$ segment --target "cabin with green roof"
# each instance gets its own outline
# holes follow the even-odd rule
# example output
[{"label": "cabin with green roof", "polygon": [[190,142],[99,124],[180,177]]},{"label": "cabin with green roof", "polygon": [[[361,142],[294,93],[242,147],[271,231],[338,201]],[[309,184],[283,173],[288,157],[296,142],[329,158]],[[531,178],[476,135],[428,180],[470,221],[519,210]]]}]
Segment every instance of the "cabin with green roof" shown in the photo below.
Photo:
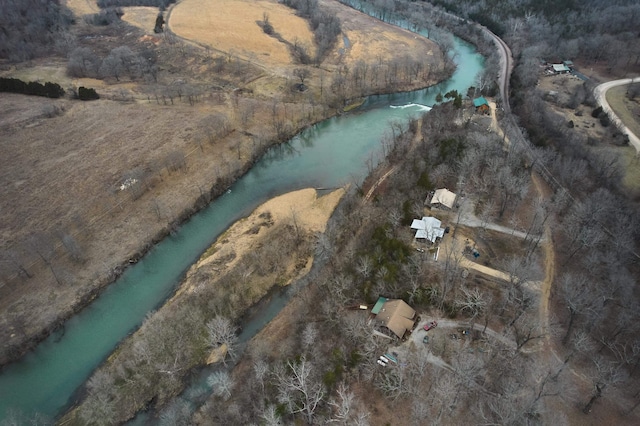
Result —
[{"label": "cabin with green roof", "polygon": [[484,114],[488,113],[490,110],[489,104],[487,100],[483,97],[479,97],[472,100],[476,111]]}]

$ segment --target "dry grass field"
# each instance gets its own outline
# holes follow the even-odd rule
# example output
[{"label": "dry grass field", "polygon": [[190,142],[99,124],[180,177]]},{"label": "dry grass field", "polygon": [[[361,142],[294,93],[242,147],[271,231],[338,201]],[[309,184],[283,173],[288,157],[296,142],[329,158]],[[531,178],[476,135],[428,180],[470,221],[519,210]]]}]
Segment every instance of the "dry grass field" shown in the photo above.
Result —
[{"label": "dry grass field", "polygon": [[635,98],[634,100],[630,100],[626,95],[627,86],[617,86],[608,90],[606,95],[607,101],[616,114],[629,129],[636,135],[640,136],[640,98]]},{"label": "dry grass field", "polygon": [[[219,25],[225,21],[220,16],[225,9],[230,31],[207,32],[206,25],[193,32],[194,36],[209,37],[191,45],[153,35],[155,8],[125,8],[124,25],[115,29],[88,26],[81,18],[77,20],[78,41],[102,54],[120,45],[156,50],[159,72],[156,82],[126,79],[75,79],[66,75],[66,58],[52,57],[4,68],[0,75],[32,81],[53,81],[65,88],[83,86],[96,88],[102,99],[88,103],[63,98],[58,100],[7,94],[0,97],[0,139],[4,155],[0,157],[0,237],[0,341],[5,343],[0,350],[0,364],[21,354],[27,347],[81,307],[120,270],[170,230],[171,224],[190,212],[200,195],[208,193],[218,182],[233,177],[252,162],[261,149],[277,140],[273,123],[274,99],[278,99],[277,113],[292,132],[337,112],[325,106],[327,90],[318,98],[321,72],[327,86],[336,67],[361,60],[371,63],[403,59],[407,53],[432,63],[433,69],[441,69],[440,53],[431,41],[414,38],[412,34],[385,24],[333,2],[323,2],[335,11],[352,46],[346,52],[340,42],[319,68],[312,67],[308,93],[296,93],[291,90],[291,71],[300,65],[294,64],[285,45],[265,35],[255,21],[262,19],[266,10],[276,31],[287,40],[312,40],[307,23],[275,1],[245,2],[238,0],[212,1]],[[174,32],[189,31],[186,22],[207,15],[198,8],[198,0],[184,0],[175,6],[168,23]],[[146,176],[139,196],[118,189],[127,177],[138,173]],[[67,0],[77,17],[98,11],[94,0]],[[61,244],[64,234],[73,237],[84,261],[75,263]],[[49,242],[56,248],[51,261],[56,277],[38,256],[35,246],[47,246]],[[211,137],[210,130],[215,118],[226,120],[230,132],[225,137]],[[175,98],[178,88],[198,94],[195,102],[189,103],[185,95]],[[244,51],[253,60],[253,64],[228,57]],[[185,159],[178,171],[170,170],[171,157]],[[221,69],[215,58],[222,56],[217,50],[226,52]],[[19,266],[25,268],[32,278],[20,277]],[[407,85],[383,89],[387,91],[413,88]],[[430,83],[415,80],[413,89]],[[206,42],[213,46],[209,51],[201,46]]]},{"label": "dry grass field", "polygon": [[275,31],[281,35],[283,39],[293,44],[296,39],[308,48],[311,54],[313,50],[313,35],[306,20],[295,15],[295,11],[277,2],[265,0],[256,1],[238,0],[183,0],[171,10],[169,24],[172,31],[180,37],[206,45],[223,52],[232,52],[240,57],[267,66],[281,66],[293,63],[287,45],[264,33],[258,22],[262,22],[266,13]]},{"label": "dry grass field", "polygon": [[82,16],[82,15],[95,13],[99,11],[99,9],[96,3],[96,0],[63,0],[68,8],[71,9],[76,16]]},{"label": "dry grass field", "polygon": [[430,40],[417,36],[410,32],[380,21],[374,20],[367,15],[349,8],[336,1],[326,0],[319,0],[322,5],[336,14],[340,20],[342,26],[343,34],[348,41],[348,47],[342,43],[334,50],[331,61],[336,64],[345,64],[351,68],[359,61],[384,63],[392,61],[400,61],[406,58],[419,59],[427,64],[442,65],[441,53]]},{"label": "dry grass field", "polygon": [[139,28],[150,34],[153,34],[153,30],[155,26],[155,22],[158,14],[159,13],[158,8],[150,7],[123,7],[124,14],[121,19],[129,24]]},{"label": "dry grass field", "polygon": [[631,146],[619,147],[622,163],[625,170],[625,175],[623,181],[624,185],[629,189],[636,191],[640,191],[640,158],[634,147]]}]

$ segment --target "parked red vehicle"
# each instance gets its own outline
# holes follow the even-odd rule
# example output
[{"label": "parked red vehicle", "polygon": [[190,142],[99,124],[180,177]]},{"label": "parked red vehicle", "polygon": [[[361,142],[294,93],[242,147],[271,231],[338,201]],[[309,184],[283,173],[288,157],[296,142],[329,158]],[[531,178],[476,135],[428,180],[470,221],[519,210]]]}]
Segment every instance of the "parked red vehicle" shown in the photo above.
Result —
[{"label": "parked red vehicle", "polygon": [[428,331],[436,327],[437,327],[437,321],[431,321],[424,325],[423,329],[426,331]]}]

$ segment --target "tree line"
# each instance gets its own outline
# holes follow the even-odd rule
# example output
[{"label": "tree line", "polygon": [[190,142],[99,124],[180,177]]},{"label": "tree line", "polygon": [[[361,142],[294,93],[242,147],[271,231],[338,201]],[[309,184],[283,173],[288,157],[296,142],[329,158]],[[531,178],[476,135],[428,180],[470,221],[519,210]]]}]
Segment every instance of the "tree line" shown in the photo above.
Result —
[{"label": "tree line", "polygon": [[112,49],[107,56],[103,57],[98,56],[93,50],[87,47],[78,47],[71,52],[67,66],[67,72],[71,77],[115,78],[118,82],[122,78],[128,78],[134,80],[139,78],[146,77],[155,81],[157,79],[158,69],[154,59],[155,54],[148,54],[142,55],[133,51],[129,46],[121,46]]},{"label": "tree line", "polygon": [[59,84],[55,83],[47,82],[43,84],[36,82],[25,82],[19,79],[13,78],[8,78],[0,77],[0,92],[7,92],[38,96],[42,96],[52,98],[58,98],[64,96],[65,91]]}]

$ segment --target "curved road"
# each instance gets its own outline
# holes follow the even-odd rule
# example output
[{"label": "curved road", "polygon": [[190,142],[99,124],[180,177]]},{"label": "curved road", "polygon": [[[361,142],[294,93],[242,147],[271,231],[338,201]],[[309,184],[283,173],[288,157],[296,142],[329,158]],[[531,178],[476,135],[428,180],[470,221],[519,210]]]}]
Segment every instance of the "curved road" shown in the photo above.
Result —
[{"label": "curved road", "polygon": [[598,85],[594,90],[594,94],[597,101],[603,109],[622,132],[628,135],[630,144],[640,153],[640,138],[636,135],[623,123],[610,106],[606,98],[606,94],[609,89],[613,87],[630,84],[636,80],[640,81],[640,80],[631,78],[615,80]]}]

